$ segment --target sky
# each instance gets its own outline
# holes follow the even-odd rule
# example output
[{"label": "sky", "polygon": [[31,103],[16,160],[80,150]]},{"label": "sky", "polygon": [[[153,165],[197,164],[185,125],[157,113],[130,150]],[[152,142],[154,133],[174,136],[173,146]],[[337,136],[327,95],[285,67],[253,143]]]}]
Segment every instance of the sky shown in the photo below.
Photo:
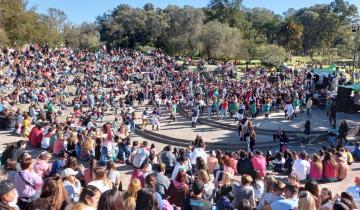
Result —
[{"label": "sky", "polygon": [[[93,22],[97,16],[114,9],[118,4],[128,4],[133,7],[143,7],[144,4],[151,3],[158,7],[163,8],[170,4],[179,6],[190,5],[194,7],[203,7],[207,6],[210,0],[126,0],[57,0],[28,0],[28,8],[35,6],[37,11],[41,13],[46,13],[49,8],[57,8],[65,11],[70,21],[76,24],[79,24],[83,22]],[[281,14],[289,8],[293,8],[297,9],[310,6],[316,4],[329,3],[333,1],[329,0],[244,0],[243,5],[248,8],[259,7],[263,7],[271,10],[278,14]],[[349,2],[356,5],[360,9],[360,0],[346,0]]]}]

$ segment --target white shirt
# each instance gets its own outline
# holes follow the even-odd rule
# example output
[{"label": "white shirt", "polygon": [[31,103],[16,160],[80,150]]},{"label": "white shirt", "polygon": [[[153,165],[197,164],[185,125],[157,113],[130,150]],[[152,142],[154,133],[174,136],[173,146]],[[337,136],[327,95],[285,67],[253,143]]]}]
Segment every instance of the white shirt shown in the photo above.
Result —
[{"label": "white shirt", "polygon": [[[104,180],[95,180],[87,184],[90,185],[97,187],[100,191],[102,193],[108,190],[111,190],[112,189],[112,185],[111,184],[108,186],[104,184]],[[109,183],[111,183],[110,181]]]},{"label": "white shirt", "polygon": [[197,148],[192,151],[194,152],[192,152],[190,157],[191,161],[192,164],[196,164],[196,161],[197,157],[202,157],[205,162],[206,163],[207,163],[207,159],[208,155],[206,153],[203,148]]},{"label": "white shirt", "polygon": [[305,180],[307,176],[310,172],[310,164],[307,160],[297,159],[299,160],[295,160],[292,169],[292,173],[296,174],[298,176],[299,180]]},{"label": "white shirt", "polygon": [[136,168],[140,168],[141,165],[147,157],[149,157],[150,154],[149,151],[144,148],[138,148],[134,156],[133,164]]}]

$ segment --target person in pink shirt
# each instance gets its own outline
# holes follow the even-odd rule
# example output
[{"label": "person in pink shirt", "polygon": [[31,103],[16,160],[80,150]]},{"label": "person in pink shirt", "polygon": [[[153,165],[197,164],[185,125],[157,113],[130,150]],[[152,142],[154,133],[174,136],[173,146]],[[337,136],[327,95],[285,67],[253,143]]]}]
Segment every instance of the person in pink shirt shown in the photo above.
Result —
[{"label": "person in pink shirt", "polygon": [[53,152],[54,154],[58,154],[63,150],[64,150],[65,147],[64,142],[64,137],[63,133],[58,133],[57,136],[57,138],[54,143],[53,148]]},{"label": "person in pink shirt", "polygon": [[97,160],[94,158],[90,159],[90,161],[89,168],[85,169],[84,172],[84,180],[86,185],[94,180],[95,176],[94,175],[94,170],[98,167]]},{"label": "person in pink shirt", "polygon": [[234,176],[235,174],[235,170],[233,169],[231,164],[232,164],[231,158],[227,155],[224,155],[223,158],[224,168],[224,172],[226,172],[230,173],[231,176]]},{"label": "person in pink shirt", "polygon": [[259,173],[261,177],[265,177],[266,173],[266,160],[265,158],[259,150],[256,150],[255,153],[255,155],[251,160],[253,167],[253,169],[259,171]]},{"label": "person in pink shirt", "polygon": [[323,166],[320,158],[317,154],[313,154],[312,160],[310,164],[310,172],[309,176],[311,180],[320,181],[322,178]]},{"label": "person in pink shirt", "polygon": [[207,161],[208,169],[210,173],[213,173],[216,168],[218,168],[219,164],[218,165],[218,160],[215,156],[215,151],[211,151],[209,157],[208,155]]},{"label": "person in pink shirt", "polygon": [[148,172],[149,165],[147,164],[149,163],[144,162],[139,169],[134,170],[131,176],[131,180],[135,179],[139,179],[141,183],[141,186],[144,187],[145,187],[145,178]]},{"label": "person in pink shirt", "polygon": [[47,152],[42,152],[44,153],[41,153],[34,165],[33,168],[33,169],[39,176],[43,178],[49,175],[51,168],[48,162],[51,158],[51,154]]}]

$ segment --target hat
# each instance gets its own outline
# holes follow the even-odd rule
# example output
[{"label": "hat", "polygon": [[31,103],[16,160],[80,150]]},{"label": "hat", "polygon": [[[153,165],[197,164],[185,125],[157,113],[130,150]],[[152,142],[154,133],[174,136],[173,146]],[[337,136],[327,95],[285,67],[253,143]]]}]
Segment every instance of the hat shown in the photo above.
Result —
[{"label": "hat", "polygon": [[61,173],[61,176],[62,178],[67,177],[73,175],[74,176],[78,174],[78,172],[73,170],[74,169],[69,168],[64,169]]},{"label": "hat", "polygon": [[4,180],[0,182],[0,195],[3,195],[9,192],[15,188],[15,187],[12,181],[6,180]]}]

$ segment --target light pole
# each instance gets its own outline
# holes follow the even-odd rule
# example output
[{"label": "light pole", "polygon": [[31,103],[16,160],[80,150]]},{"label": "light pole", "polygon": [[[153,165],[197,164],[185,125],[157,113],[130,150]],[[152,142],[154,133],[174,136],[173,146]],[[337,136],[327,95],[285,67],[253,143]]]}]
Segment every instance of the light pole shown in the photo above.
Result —
[{"label": "light pole", "polygon": [[360,28],[360,24],[357,24],[353,26],[352,29],[353,32],[356,32],[355,37],[354,56],[353,54],[353,69],[351,77],[351,81],[354,85],[355,79],[355,75],[356,67],[355,69],[356,65],[356,57],[357,51],[358,39]]}]

